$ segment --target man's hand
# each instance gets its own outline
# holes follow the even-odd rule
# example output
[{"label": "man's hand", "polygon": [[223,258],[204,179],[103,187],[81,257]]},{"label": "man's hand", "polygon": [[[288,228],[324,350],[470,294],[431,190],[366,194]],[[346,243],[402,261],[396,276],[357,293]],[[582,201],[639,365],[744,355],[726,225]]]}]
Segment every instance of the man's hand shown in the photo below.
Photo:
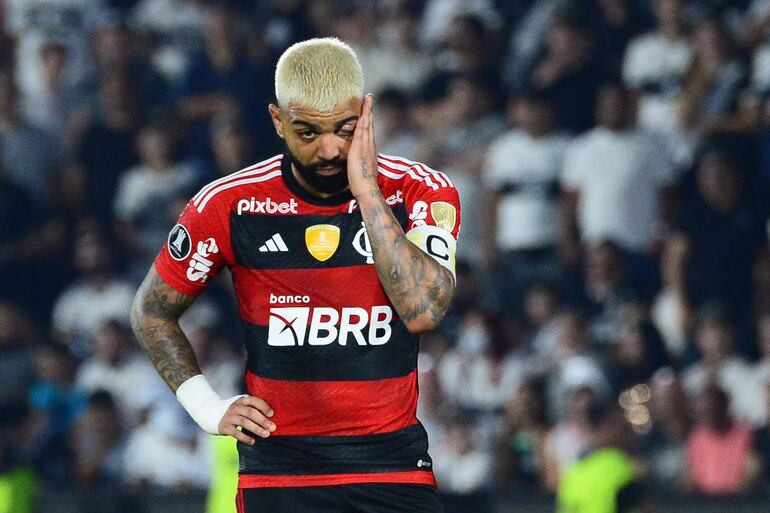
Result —
[{"label": "man's hand", "polygon": [[219,433],[223,435],[229,435],[246,444],[251,445],[255,444],[255,439],[238,429],[239,426],[260,437],[267,438],[276,429],[276,425],[268,418],[273,416],[273,410],[263,399],[251,396],[244,396],[230,404],[225,414],[219,423],[218,428]]},{"label": "man's hand", "polygon": [[373,98],[371,94],[367,94],[362,105],[362,113],[356,124],[352,143],[348,155],[348,164],[347,168],[350,190],[357,199],[374,191],[380,191],[377,182],[378,167],[377,158],[377,152],[374,135],[373,108]]}]

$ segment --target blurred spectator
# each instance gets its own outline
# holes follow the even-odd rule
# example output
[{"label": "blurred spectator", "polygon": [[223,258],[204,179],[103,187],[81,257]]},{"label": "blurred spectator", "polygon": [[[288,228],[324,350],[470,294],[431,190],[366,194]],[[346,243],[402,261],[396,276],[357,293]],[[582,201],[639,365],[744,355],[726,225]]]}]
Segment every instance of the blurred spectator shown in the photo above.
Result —
[{"label": "blurred spectator", "polygon": [[487,148],[491,141],[505,129],[505,121],[495,109],[497,99],[496,86],[478,75],[460,75],[451,77],[448,83],[446,93],[433,107],[432,127],[422,133],[422,139],[414,159],[429,162],[448,175],[463,198],[463,243],[458,250],[460,256],[477,262],[482,255],[474,248],[481,248],[483,243],[484,200],[479,178]]},{"label": "blurred spectator", "polygon": [[490,80],[498,80],[498,72],[492,66],[497,57],[496,46],[493,36],[487,29],[482,19],[476,14],[459,14],[454,16],[442,42],[443,51],[437,55],[437,67],[444,71],[452,73],[471,73],[486,77]]},{"label": "blurred spectator", "polygon": [[70,169],[65,175],[65,180],[83,183],[82,189],[76,192],[78,205],[87,205],[89,211],[103,221],[111,220],[115,192],[120,174],[137,163],[138,159],[135,147],[135,136],[142,119],[137,90],[129,75],[123,72],[115,72],[103,77],[100,84],[97,108],[94,117],[86,128],[75,151],[75,158],[79,165]]},{"label": "blurred spectator", "polygon": [[[255,146],[254,140],[237,119],[222,119],[212,124],[211,143],[211,151],[214,161],[214,169],[211,178],[219,178],[236,172],[259,160],[254,154]],[[378,103],[378,114],[382,107]]]},{"label": "blurred spectator", "polygon": [[758,456],[753,448],[753,439],[751,429],[745,424],[736,423],[728,412],[729,404],[728,395],[718,387],[710,386],[704,389],[695,401],[695,413],[696,423],[687,443],[687,466],[683,476],[690,490],[709,495],[731,495],[751,491],[756,484],[760,473],[760,464]]},{"label": "blurred spectator", "polygon": [[179,491],[187,489],[205,489],[209,483],[208,451],[205,441],[208,436],[200,430],[181,407],[173,400],[156,404],[147,421],[130,433],[125,450],[125,466],[123,470],[124,479],[130,484],[143,489],[159,491]]},{"label": "blurred spectator", "polygon": [[52,328],[57,339],[69,345],[76,354],[83,356],[90,354],[92,341],[99,327],[107,320],[116,319],[127,325],[129,312],[135,290],[134,286],[122,280],[113,274],[114,256],[107,241],[97,227],[87,224],[82,224],[76,236],[73,257],[75,266],[80,275],[80,279],[63,291],[56,301],[52,317]]},{"label": "blurred spectator", "polygon": [[[541,59],[534,65],[526,88],[539,92],[549,98],[555,105],[559,127],[575,132],[582,132],[593,125],[595,99],[600,86],[607,78],[597,58],[596,48],[589,27],[575,15],[561,13],[553,17],[545,37],[545,52]],[[574,98],[582,98],[579,102]]]},{"label": "blurred spectator", "polygon": [[621,331],[619,338],[614,345],[611,381],[616,392],[621,392],[638,384],[647,383],[657,370],[667,366],[669,362],[661,337],[652,324],[645,323],[633,326],[625,325]]},{"label": "blurred spectator", "polygon": [[39,47],[42,74],[40,78],[41,86],[34,91],[26,93],[23,98],[23,110],[26,118],[33,124],[44,130],[55,142],[60,147],[68,149],[72,143],[72,130],[78,122],[78,115],[82,115],[88,105],[88,97],[82,86],[70,84],[66,81],[66,75],[71,65],[71,59],[66,46],[55,41],[49,41]]},{"label": "blurred spectator", "polygon": [[554,359],[561,329],[559,315],[561,304],[561,295],[555,286],[543,282],[532,287],[527,291],[524,301],[524,312],[531,331],[529,345],[536,355],[547,359]]},{"label": "blurred spectator", "polygon": [[755,197],[756,189],[752,188],[737,158],[717,147],[706,151],[700,159],[696,173],[696,196],[683,207],[680,222],[680,230],[687,236],[688,254],[684,268],[688,299],[696,309],[708,302],[719,301],[728,306],[735,315],[746,315],[750,310],[752,265],[766,236],[763,232],[767,218],[767,203]]},{"label": "blurred spectator", "polygon": [[157,123],[143,127],[137,135],[137,152],[140,157],[139,165],[127,170],[121,175],[115,197],[114,216],[118,225],[115,231],[119,236],[127,255],[131,257],[131,268],[136,270],[138,275],[142,276],[166,240],[169,228],[167,217],[164,211],[158,209],[158,205],[166,204],[176,196],[192,196],[199,184],[199,175],[189,164],[176,160],[173,136],[168,126]]},{"label": "blurred spectator", "polygon": [[691,65],[692,53],[690,41],[685,31],[685,0],[653,0],[653,7],[656,23],[655,30],[633,39],[627,49],[624,62],[623,77],[625,84],[639,94],[638,121],[641,127],[664,134],[670,138],[668,142],[675,160],[680,163],[687,155],[677,155],[678,149],[684,141],[681,126],[676,115],[679,96],[681,95],[684,79]]},{"label": "blurred spectator", "polygon": [[629,302],[639,297],[640,292],[628,272],[626,259],[618,245],[610,240],[606,240],[591,244],[587,247],[586,254],[583,300],[587,312],[590,316],[590,326],[593,340],[600,343],[609,343],[618,338],[621,332],[623,307]]},{"label": "blurred spectator", "polygon": [[0,301],[0,410],[26,396],[34,380],[35,371],[34,366],[34,350],[30,322],[22,314],[14,304],[6,301]]},{"label": "blurred spectator", "polygon": [[0,407],[0,513],[33,513],[37,511],[38,477],[27,454],[29,447],[32,443],[33,432],[29,408],[22,400],[17,401]]},{"label": "blurred spectator", "polygon": [[135,81],[139,95],[139,102],[142,109],[148,111],[164,109],[163,104],[168,102],[168,87],[164,79],[146,58],[140,50],[140,39],[126,24],[114,22],[99,27],[92,36],[95,70],[88,80],[90,89],[98,90],[98,82],[100,78],[115,73],[126,73]]},{"label": "blurred spectator", "polygon": [[569,139],[555,129],[553,105],[537,94],[510,98],[507,111],[508,118],[515,128],[496,138],[487,150],[483,177],[487,192],[486,208],[488,220],[485,224],[487,262],[491,267],[496,259],[500,271],[495,272],[495,287],[499,288],[501,307],[506,309],[519,307],[525,291],[536,282],[557,281],[560,277],[560,268],[556,249],[559,239],[558,182],[562,167],[564,155]]},{"label": "blurred spectator", "polygon": [[470,311],[463,320],[457,338],[456,346],[445,354],[440,363],[439,377],[445,395],[455,404],[467,410],[479,412],[488,412],[502,409],[518,385],[525,378],[526,360],[523,351],[514,350],[519,343],[516,323],[510,318],[495,319],[479,311]]},{"label": "blurred spectator", "polygon": [[693,63],[686,80],[679,107],[679,116],[682,126],[695,136],[706,136],[719,133],[734,132],[742,133],[755,126],[756,120],[750,111],[740,105],[740,93],[747,83],[748,73],[746,65],[739,59],[729,31],[719,19],[706,19],[697,24],[693,33]]},{"label": "blurred spectator", "polygon": [[190,55],[202,47],[202,38],[201,34],[209,9],[208,2],[201,0],[139,0],[132,10],[131,17],[132,25],[143,32],[153,36],[157,41],[153,59],[155,65],[172,84],[180,80],[190,65]]},{"label": "blurred spectator", "polygon": [[436,48],[440,42],[450,32],[452,23],[458,15],[472,15],[483,21],[485,28],[493,30],[499,27],[501,20],[493,1],[489,0],[427,0],[422,19],[422,25],[419,31],[423,41],[428,48]]},{"label": "blurred spectator", "polygon": [[683,487],[682,477],[685,473],[687,437],[690,431],[690,421],[688,401],[681,381],[671,368],[664,368],[655,373],[650,383],[651,397],[649,402],[652,426],[651,432],[647,435],[645,455],[649,465],[648,475],[652,485],[668,491],[677,491]]},{"label": "blurred spectator", "polygon": [[267,153],[272,147],[272,126],[265,110],[264,99],[273,97],[270,71],[252,62],[244,52],[242,33],[233,9],[222,2],[206,16],[204,28],[205,49],[193,56],[185,79],[180,88],[179,99],[177,106],[183,119],[192,126],[188,148],[193,155],[200,156],[200,150],[207,147],[206,142],[209,135],[209,123],[220,116],[229,117],[240,114],[249,130],[255,134],[260,145],[258,153]]},{"label": "blurred spectator", "polygon": [[412,126],[410,126],[408,113],[410,106],[410,101],[406,94],[395,88],[385,88],[377,97],[377,123],[375,127],[378,152],[397,156],[413,156],[419,143],[419,139]]},{"label": "blurred spectator", "polygon": [[534,487],[544,487],[543,479],[545,454],[545,443],[549,428],[547,417],[546,397],[544,383],[539,381],[524,381],[518,388],[506,408],[502,421],[501,431],[497,438],[495,454],[496,468],[495,474],[498,486],[502,489],[518,488],[527,489]]},{"label": "blurred spectator", "polygon": [[579,386],[572,389],[569,393],[569,397],[564,409],[564,416],[551,429],[548,433],[545,442],[545,456],[543,466],[543,481],[547,489],[551,491],[556,491],[566,469],[576,462],[590,445],[592,427],[589,415],[591,406],[597,399],[596,394],[589,386]]},{"label": "blurred spectator", "polygon": [[[483,491],[489,483],[488,479],[492,468],[492,461],[490,455],[478,447],[471,424],[463,417],[456,416],[451,418],[445,429],[444,436],[435,443],[432,451],[435,461],[441,461],[434,468],[437,481],[442,483],[442,488],[446,493],[460,495],[469,495]],[[429,467],[431,462],[424,462]]]},{"label": "blurred spectator", "polygon": [[[419,47],[419,34],[420,8],[419,3],[402,0],[381,7],[385,12],[380,24],[379,35],[373,49],[368,55],[368,68],[364,69],[367,90],[374,92],[378,99],[378,123],[382,118],[382,98],[380,93],[390,88],[396,88],[407,91],[415,91],[427,78],[435,66],[435,60]],[[412,153],[394,153],[407,156]],[[378,138],[378,149],[381,142]]]},{"label": "blurred spectator", "polygon": [[6,13],[5,18],[6,30],[17,38],[16,56],[17,68],[17,83],[24,97],[37,95],[46,87],[44,55],[40,51],[43,46],[54,41],[64,54],[68,56],[69,63],[65,74],[61,77],[63,86],[68,87],[80,84],[90,65],[88,41],[91,31],[101,23],[108,14],[103,0],[58,0],[54,2],[47,0],[10,0],[6,3]]},{"label": "blurred spectator", "polygon": [[717,385],[727,393],[731,401],[730,406],[734,416],[744,419],[750,416],[751,402],[750,395],[751,375],[748,366],[744,359],[735,353],[736,328],[724,310],[715,305],[710,305],[701,309],[694,334],[696,346],[702,357],[683,372],[683,382],[688,393],[692,397],[699,396],[706,387],[713,383]]},{"label": "blurred spectator", "polygon": [[692,316],[686,289],[686,264],[689,250],[686,238],[679,234],[672,234],[664,242],[660,263],[661,288],[651,306],[651,319],[663,338],[668,354],[675,359],[679,359],[685,351]]},{"label": "blurred spectator", "polygon": [[640,510],[647,500],[644,496],[642,479],[636,464],[624,449],[628,428],[617,405],[596,403],[591,405],[588,416],[591,433],[588,450],[573,464],[566,469],[557,492],[557,509],[558,513],[613,511],[619,513],[630,513]]},{"label": "blurred spectator", "polygon": [[109,393],[113,407],[120,416],[118,420],[122,425],[131,428],[138,425],[147,407],[155,401],[167,394],[166,389],[149,361],[144,354],[139,352],[127,326],[117,321],[109,320],[98,326],[94,339],[93,355],[84,361],[78,370],[75,382],[76,388],[85,392],[94,393],[101,391]]},{"label": "blurred spectator", "polygon": [[28,123],[21,111],[17,89],[9,70],[0,70],[0,163],[7,179],[23,189],[40,206],[46,205],[50,200],[51,178],[57,168],[61,154],[50,135]]},{"label": "blurred spectator", "polygon": [[119,483],[122,478],[124,441],[125,433],[120,414],[111,395],[105,391],[96,391],[89,396],[86,410],[73,427],[70,439],[74,457],[74,472],[76,481],[82,486],[90,486]]},{"label": "blurred spectator", "polygon": [[574,140],[568,149],[562,178],[565,227],[562,235],[565,263],[569,266],[576,265],[580,252],[579,240],[588,243],[609,239],[638,259],[646,258],[659,234],[662,223],[667,220],[672,196],[671,187],[675,179],[672,162],[657,138],[634,127],[635,107],[628,91],[617,85],[604,85],[598,94],[596,116],[599,126]]},{"label": "blurred spectator", "polygon": [[41,348],[36,355],[36,379],[29,392],[28,401],[34,413],[34,430],[37,446],[45,456],[40,464],[44,474],[50,478],[62,482],[67,480],[71,471],[71,455],[68,450],[66,442],[73,425],[86,408],[86,395],[74,388],[74,380],[76,362],[64,345],[52,345]]},{"label": "blurred spectator", "polygon": [[[194,349],[199,365],[214,389],[222,396],[232,397],[240,392],[240,381],[244,365],[244,359],[232,349],[234,343],[221,335],[223,330],[214,321],[189,328],[185,324],[185,331]],[[187,311],[185,317],[187,319],[192,318],[196,311]]]},{"label": "blurred spectator", "polygon": [[755,323],[755,330],[756,343],[760,356],[759,360],[751,364],[751,384],[748,390],[741,392],[746,398],[746,405],[747,420],[757,427],[767,425],[770,418],[770,412],[767,408],[770,401],[768,394],[768,385],[770,385],[770,312],[766,312],[759,315]]},{"label": "blurred spectator", "polygon": [[549,372],[549,399],[552,416],[557,417],[563,412],[567,411],[567,404],[576,388],[587,387],[599,396],[604,397],[610,392],[610,386],[603,363],[601,355],[593,349],[591,336],[586,320],[581,313],[575,310],[564,310],[558,317],[560,329],[556,348],[554,352],[555,364]]}]

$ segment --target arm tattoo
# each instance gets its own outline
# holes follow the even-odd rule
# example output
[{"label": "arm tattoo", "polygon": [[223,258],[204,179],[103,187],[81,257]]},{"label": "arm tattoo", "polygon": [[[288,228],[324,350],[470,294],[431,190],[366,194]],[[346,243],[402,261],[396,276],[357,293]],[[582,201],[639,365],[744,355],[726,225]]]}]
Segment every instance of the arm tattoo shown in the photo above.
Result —
[{"label": "arm tattoo", "polygon": [[385,292],[401,318],[408,326],[411,322],[432,330],[438,325],[446,312],[454,292],[454,280],[450,271],[445,268],[407,239],[402,228],[385,202],[379,190],[373,190],[369,193],[373,201],[361,206],[364,221],[371,246],[376,270]]},{"label": "arm tattoo", "polygon": [[131,313],[131,325],[136,337],[164,381],[174,391],[185,381],[191,377],[201,373],[193,350],[187,338],[179,326],[178,319],[196,299],[179,293],[162,281],[153,266],[136,294]]}]

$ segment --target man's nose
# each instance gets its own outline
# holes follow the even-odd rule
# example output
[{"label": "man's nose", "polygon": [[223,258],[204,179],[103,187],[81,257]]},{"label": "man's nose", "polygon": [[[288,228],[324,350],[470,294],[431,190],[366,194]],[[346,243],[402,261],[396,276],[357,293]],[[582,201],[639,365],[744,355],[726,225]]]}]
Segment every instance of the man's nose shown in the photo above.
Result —
[{"label": "man's nose", "polygon": [[338,158],[340,154],[342,139],[333,134],[324,134],[319,137],[319,144],[317,158],[324,160],[332,160]]}]

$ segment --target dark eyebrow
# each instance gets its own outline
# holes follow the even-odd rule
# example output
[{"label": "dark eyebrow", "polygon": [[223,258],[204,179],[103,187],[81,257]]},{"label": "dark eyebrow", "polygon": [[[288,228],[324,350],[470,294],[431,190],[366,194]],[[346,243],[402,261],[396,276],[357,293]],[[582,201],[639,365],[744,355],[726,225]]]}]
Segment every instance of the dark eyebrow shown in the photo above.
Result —
[{"label": "dark eyebrow", "polygon": [[339,130],[342,127],[348,123],[359,119],[359,116],[354,115],[340,121],[335,125],[335,131]]},{"label": "dark eyebrow", "polygon": [[306,121],[298,120],[294,120],[290,123],[293,125],[302,125],[314,131],[319,133],[323,131],[322,130],[320,126],[310,123]]}]

